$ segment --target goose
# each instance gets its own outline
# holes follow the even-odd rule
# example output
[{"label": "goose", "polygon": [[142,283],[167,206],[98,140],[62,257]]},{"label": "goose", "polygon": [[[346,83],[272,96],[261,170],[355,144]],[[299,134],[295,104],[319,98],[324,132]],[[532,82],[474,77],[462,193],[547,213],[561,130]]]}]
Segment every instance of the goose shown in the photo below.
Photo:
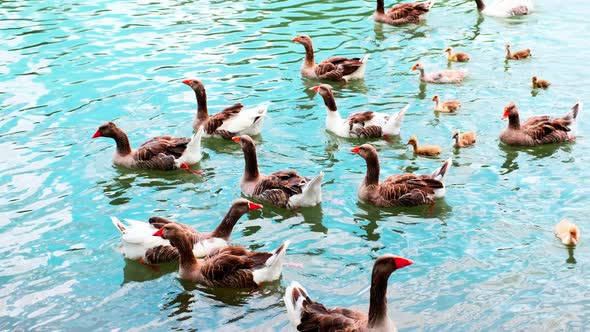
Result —
[{"label": "goose", "polygon": [[461,62],[466,62],[470,60],[470,56],[467,53],[461,52],[452,53],[452,49],[453,48],[449,47],[445,49],[445,53],[447,53],[447,57],[448,61]]},{"label": "goose", "polygon": [[558,118],[551,118],[545,115],[530,118],[521,124],[520,122],[518,109],[514,103],[508,104],[504,109],[502,120],[509,118],[508,127],[502,131],[499,137],[502,142],[507,145],[518,146],[532,146],[570,141],[575,140],[576,126],[576,119],[583,106],[582,102],[578,101],[565,116]]},{"label": "goose", "polygon": [[208,111],[206,93],[204,85],[200,80],[194,79],[187,79],[182,82],[189,86],[195,93],[198,107],[196,116],[193,122],[193,128],[196,132],[202,127],[205,133],[205,137],[214,137],[228,139],[236,135],[248,134],[249,135],[258,135],[262,130],[264,119],[267,113],[268,105],[262,104],[255,108],[245,109],[241,103],[238,103],[226,108],[213,116],[209,116]]},{"label": "goose", "polygon": [[477,7],[478,11],[485,15],[489,16],[502,17],[508,17],[515,16],[526,15],[531,13],[533,9],[533,0],[498,0],[494,1],[491,5],[487,6],[484,4],[483,0],[475,0]]},{"label": "goose", "polygon": [[423,65],[418,61],[411,69],[412,71],[419,70],[420,74],[420,80],[427,83],[444,84],[459,83],[463,81],[466,75],[466,71],[461,69],[450,70],[442,70],[426,74]]},{"label": "goose", "polygon": [[509,60],[522,60],[527,58],[531,56],[531,50],[529,49],[525,49],[512,53],[510,44],[506,44],[506,59]]},{"label": "goose", "polygon": [[533,76],[532,79],[532,84],[533,88],[541,88],[545,89],[549,87],[551,84],[549,81],[541,79],[539,79],[535,76]]},{"label": "goose", "polygon": [[567,219],[563,219],[555,226],[554,230],[555,236],[559,238],[564,245],[570,246],[574,246],[578,244],[579,240],[580,232],[578,226],[569,220]]},{"label": "goose", "polygon": [[180,278],[209,287],[232,288],[255,288],[260,287],[262,283],[276,280],[281,276],[284,256],[289,245],[288,240],[272,252],[249,252],[244,247],[232,246],[220,248],[211,252],[202,260],[196,258],[192,250],[192,243],[183,228],[174,223],[170,223],[157,230],[153,235],[169,241],[178,250],[179,270]]},{"label": "goose", "polygon": [[329,332],[334,331],[359,331],[392,332],[397,330],[387,311],[387,285],[390,275],[397,270],[413,264],[411,260],[401,257],[388,254],[379,257],[374,264],[371,277],[370,300],[368,315],[356,310],[341,308],[327,308],[322,304],[311,299],[306,290],[295,280],[286,290],[283,298],[291,324],[299,331]]},{"label": "goose", "polygon": [[234,227],[237,222],[246,212],[263,208],[263,206],[249,201],[245,199],[237,199],[232,204],[226,215],[221,222],[212,232],[206,233],[202,233],[185,224],[178,223],[159,217],[151,217],[148,223],[127,219],[126,224],[115,217],[111,217],[112,222],[119,231],[121,235],[122,246],[121,251],[125,258],[138,261],[145,264],[159,264],[173,262],[178,260],[178,252],[176,248],[172,247],[169,241],[161,238],[152,236],[154,232],[168,224],[176,224],[182,228],[194,245],[192,249],[193,253],[196,257],[204,257],[214,250],[228,246],[231,234]]},{"label": "goose", "polygon": [[438,95],[434,95],[432,99],[433,100],[435,104],[434,111],[439,112],[447,113],[451,113],[457,111],[461,106],[461,105],[460,101],[455,100],[449,101],[443,102],[445,103],[440,103],[439,97]]},{"label": "goose", "polygon": [[327,110],[326,123],[326,129],[338,136],[347,138],[354,137],[375,138],[389,135],[392,136],[399,135],[404,116],[409,106],[408,105],[400,111],[391,115],[370,111],[353,113],[345,119],[342,119],[336,105],[335,99],[330,85],[326,84],[321,84],[310,89],[319,94],[323,99]]},{"label": "goose", "polygon": [[314,51],[311,38],[306,35],[300,35],[291,40],[301,44],[305,47],[305,56],[304,61],[301,67],[301,73],[303,77],[314,79],[337,81],[348,81],[354,79],[360,79],[364,78],[366,67],[366,63],[369,57],[368,53],[362,58],[331,57],[322,61],[318,64],[315,63],[314,56]]},{"label": "goose", "polygon": [[131,149],[128,137],[122,129],[112,122],[108,122],[101,125],[91,138],[106,137],[111,138],[115,140],[117,148],[113,158],[113,163],[117,166],[135,169],[141,169],[162,170],[166,171],[179,169],[181,168],[190,173],[201,174],[201,171],[194,171],[190,169],[190,166],[199,162],[202,158],[201,149],[201,139],[203,135],[203,131],[198,131],[190,138],[166,136],[160,136],[154,137],[145,142],[135,150]]},{"label": "goose", "polygon": [[240,144],[244,154],[245,162],[245,168],[243,176],[240,183],[241,191],[246,195],[263,202],[267,202],[283,208],[294,209],[301,207],[311,207],[321,203],[321,184],[324,174],[323,172],[311,179],[301,176],[295,170],[281,170],[268,175],[260,174],[258,168],[256,150],[254,141],[247,135],[237,136],[232,138],[236,143]]},{"label": "goose", "polygon": [[442,149],[438,146],[431,145],[427,145],[419,146],[418,144],[418,140],[416,136],[412,136],[405,145],[412,145],[414,154],[418,155],[427,156],[435,156],[440,154]]},{"label": "goose", "polygon": [[454,147],[459,148],[461,148],[473,145],[476,141],[476,133],[472,131],[467,131],[469,132],[462,133],[457,129],[455,130],[454,130],[452,138],[455,140]]},{"label": "goose", "polygon": [[384,0],[377,0],[377,6],[374,15],[374,20],[377,22],[396,26],[411,23],[420,23],[423,19],[423,15],[429,12],[429,11],[435,3],[435,0],[431,0],[427,2],[422,2],[398,4],[389,9],[389,11],[385,12],[384,4]]},{"label": "goose", "polygon": [[408,173],[389,176],[383,182],[379,182],[380,168],[378,155],[374,147],[369,144],[365,144],[351,149],[351,152],[359,155],[365,159],[367,168],[366,175],[358,189],[358,198],[362,201],[380,207],[415,206],[434,203],[434,199],[444,197],[445,193],[445,178],[453,160],[449,159],[444,162],[442,166],[436,170],[430,175],[419,175]]}]

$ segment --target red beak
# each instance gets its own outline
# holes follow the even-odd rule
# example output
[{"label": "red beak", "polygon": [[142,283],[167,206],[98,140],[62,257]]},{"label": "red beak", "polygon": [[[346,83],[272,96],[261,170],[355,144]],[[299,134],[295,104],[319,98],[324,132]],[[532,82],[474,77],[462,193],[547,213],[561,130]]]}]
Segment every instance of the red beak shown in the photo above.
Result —
[{"label": "red beak", "polygon": [[233,138],[232,136],[232,140],[237,143],[241,142],[240,141],[240,137],[238,136],[234,136]]},{"label": "red beak", "polygon": [[352,148],[350,151],[356,154],[358,154],[360,150],[360,146],[358,147]]},{"label": "red beak", "polygon": [[92,137],[93,138],[101,137],[102,136],[100,130],[97,130]]},{"label": "red beak", "polygon": [[189,167],[187,163],[185,162],[183,162],[180,166],[181,168],[187,170],[185,169],[189,169]]},{"label": "red beak", "polygon": [[190,86],[190,85],[192,82],[192,80],[188,79],[184,80],[181,82],[183,83]]},{"label": "red beak", "polygon": [[412,263],[414,262],[410,260],[402,257],[396,256],[394,256],[394,262],[396,266],[396,269],[400,269],[406,266],[414,264]]},{"label": "red beak", "polygon": [[315,86],[310,89],[314,91],[314,92],[318,92],[320,87],[319,86]]},{"label": "red beak", "polygon": [[263,207],[263,205],[257,204],[252,202],[248,202],[248,206],[249,210],[253,210],[262,209]]},{"label": "red beak", "polygon": [[500,118],[503,120],[507,118],[507,116],[508,118],[510,113],[509,111],[506,107],[504,110],[503,116]]},{"label": "red beak", "polygon": [[163,228],[158,229],[154,234],[153,232],[153,236],[156,236],[163,237]]}]

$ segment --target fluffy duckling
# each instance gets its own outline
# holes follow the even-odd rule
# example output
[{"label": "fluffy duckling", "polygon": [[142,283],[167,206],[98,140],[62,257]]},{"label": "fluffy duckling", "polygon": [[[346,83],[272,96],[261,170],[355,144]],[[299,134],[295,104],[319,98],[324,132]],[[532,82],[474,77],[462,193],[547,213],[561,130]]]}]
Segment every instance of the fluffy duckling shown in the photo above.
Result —
[{"label": "fluffy duckling", "polygon": [[467,53],[461,52],[452,53],[452,49],[453,48],[450,47],[446,48],[445,53],[447,53],[447,57],[448,61],[461,62],[466,62],[470,60],[470,56]]},{"label": "fluffy duckling", "polygon": [[559,238],[564,245],[573,246],[578,244],[580,233],[578,226],[572,222],[566,219],[563,219],[555,226],[554,231],[555,235]]},{"label": "fluffy duckling", "polygon": [[535,76],[532,77],[532,82],[533,88],[541,88],[545,89],[549,87],[551,84],[549,81],[541,79],[539,79]]},{"label": "fluffy duckling", "polygon": [[520,60],[525,59],[531,56],[531,50],[529,49],[520,50],[513,53],[511,51],[511,46],[508,44],[506,44],[506,59],[509,60]]},{"label": "fluffy duckling", "polygon": [[476,136],[475,132],[471,131],[463,133],[462,133],[457,129],[458,130],[454,130],[452,138],[455,140],[454,147],[459,148],[461,148],[473,145],[476,141]]},{"label": "fluffy duckling", "polygon": [[412,136],[409,140],[406,145],[412,145],[414,153],[415,154],[425,156],[435,156],[440,154],[441,152],[441,148],[437,146],[430,145],[418,146],[418,139],[414,136]]},{"label": "fluffy duckling", "polygon": [[432,99],[435,103],[434,111],[438,112],[451,113],[456,111],[461,107],[461,103],[459,101],[455,100],[449,101],[442,103],[440,103],[439,97],[438,95],[434,95]]}]

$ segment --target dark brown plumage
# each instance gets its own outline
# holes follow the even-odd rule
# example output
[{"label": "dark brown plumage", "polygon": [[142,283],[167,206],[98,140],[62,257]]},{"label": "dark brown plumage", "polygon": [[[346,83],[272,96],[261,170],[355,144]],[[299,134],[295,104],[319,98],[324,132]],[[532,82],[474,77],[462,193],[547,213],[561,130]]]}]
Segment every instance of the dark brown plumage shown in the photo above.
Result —
[{"label": "dark brown plumage", "polygon": [[577,102],[565,116],[558,118],[551,118],[548,116],[539,116],[530,118],[521,124],[520,122],[518,109],[514,103],[511,103],[505,107],[502,119],[509,118],[508,127],[501,132],[500,136],[500,140],[507,145],[524,146],[531,146],[571,141],[575,139],[575,120],[582,106],[581,102]]},{"label": "dark brown plumage", "polygon": [[254,142],[248,135],[243,135],[232,138],[237,143],[239,143],[243,151],[245,160],[245,167],[244,174],[241,181],[241,188],[243,193],[256,199],[284,208],[293,208],[291,198],[304,193],[303,190],[305,186],[312,179],[301,176],[294,170],[282,170],[266,175],[260,174],[258,168],[256,150]]},{"label": "dark brown plumage", "polygon": [[313,301],[302,286],[294,282],[287,289],[284,297],[284,301],[292,324],[300,331],[332,332],[339,331],[397,331],[387,312],[387,301],[386,296],[388,279],[393,272],[414,263],[409,260],[401,257],[390,255],[383,255],[376,260],[372,270],[369,311],[368,315],[356,310],[341,308],[326,308],[323,304]]},{"label": "dark brown plumage", "polygon": [[[262,252],[251,252],[242,247],[230,246],[216,250],[202,260],[197,260],[192,251],[192,244],[188,236],[180,226],[170,222],[153,234],[168,240],[179,252],[179,273],[181,278],[201,284],[208,287],[239,288],[250,288],[260,286],[262,282],[274,280],[279,277],[282,266],[282,259],[288,246],[288,241],[272,253]],[[275,260],[270,261],[271,257]]]},{"label": "dark brown plumage", "polygon": [[[366,175],[358,190],[358,196],[360,200],[379,207],[410,206],[414,206],[433,203],[438,189],[444,189],[444,185],[443,180],[451,160],[445,162],[439,170],[431,175],[419,175],[407,173],[398,175],[393,175],[386,178],[383,182],[379,183],[380,168],[378,156],[374,147],[368,143],[350,150],[354,153],[358,154],[365,159],[367,167]],[[440,177],[440,180],[434,179]]]},{"label": "dark brown plumage", "polygon": [[[345,81],[356,73],[360,76],[364,76],[364,59],[356,58],[349,58],[336,56],[325,59],[318,64],[315,63],[313,46],[311,38],[305,35],[294,37],[292,41],[302,44],[304,46],[306,53],[301,72],[304,77],[315,79],[335,81]],[[362,73],[357,73],[357,71],[362,71]]]},{"label": "dark brown plumage", "polygon": [[418,23],[423,20],[422,15],[427,14],[434,3],[433,0],[424,3],[420,2],[400,4],[393,6],[389,11],[385,12],[384,7],[384,0],[377,0],[377,6],[374,15],[374,20],[378,22],[393,25],[401,25],[411,23]]},{"label": "dark brown plumage", "polygon": [[152,138],[145,142],[135,150],[131,149],[128,137],[123,130],[118,127],[112,122],[107,122],[100,126],[93,136],[93,138],[102,137],[109,137],[115,140],[117,148],[117,152],[113,160],[116,165],[131,168],[162,170],[168,171],[180,168],[175,161],[182,156],[192,139],[182,137],[160,136]]}]

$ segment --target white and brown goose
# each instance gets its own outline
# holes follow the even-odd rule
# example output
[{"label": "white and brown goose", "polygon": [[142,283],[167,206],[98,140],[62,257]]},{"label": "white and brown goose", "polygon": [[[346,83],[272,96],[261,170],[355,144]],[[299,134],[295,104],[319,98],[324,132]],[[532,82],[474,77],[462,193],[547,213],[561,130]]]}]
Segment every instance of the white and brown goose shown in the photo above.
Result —
[{"label": "white and brown goose", "polygon": [[257,135],[261,132],[268,105],[262,104],[257,107],[249,109],[244,109],[244,106],[240,103],[235,104],[214,115],[210,116],[208,112],[206,92],[204,85],[200,80],[194,79],[187,79],[182,82],[189,86],[195,92],[198,107],[196,116],[193,122],[193,128],[196,132],[202,127],[204,130],[205,137],[215,137],[229,139],[236,135],[248,134],[249,135]]},{"label": "white and brown goose", "polygon": [[362,58],[331,57],[322,61],[318,64],[315,63],[313,46],[311,38],[305,34],[292,39],[292,41],[302,44],[305,49],[305,56],[304,61],[301,67],[301,73],[303,77],[314,79],[337,81],[348,81],[352,79],[360,79],[364,78],[366,67],[366,63],[370,55],[366,55]]},{"label": "white and brown goose", "polygon": [[409,106],[409,104],[400,111],[390,115],[371,111],[353,113],[345,119],[342,118],[338,110],[331,86],[327,84],[323,84],[310,88],[319,94],[323,99],[327,110],[326,123],[326,129],[337,136],[349,138],[353,137],[374,138],[399,135],[404,116]]},{"label": "white and brown goose", "polygon": [[525,122],[521,123],[517,106],[512,102],[505,107],[502,119],[509,118],[508,127],[501,132],[500,139],[504,144],[515,146],[533,146],[571,141],[575,140],[576,130],[576,119],[583,106],[582,102],[578,101],[565,116],[557,118],[552,118],[546,115],[529,118]]},{"label": "white and brown goose", "polygon": [[427,2],[421,2],[397,4],[385,12],[384,0],[377,0],[377,6],[374,15],[374,21],[396,26],[411,23],[420,23],[423,19],[423,15],[429,12],[436,0],[431,0]]},{"label": "white and brown goose", "polygon": [[300,207],[311,207],[321,203],[321,184],[324,174],[323,172],[311,179],[306,177],[300,176],[295,170],[281,170],[268,175],[260,174],[258,168],[256,150],[254,141],[247,135],[233,137],[233,140],[240,145],[244,154],[245,162],[245,169],[240,183],[241,191],[246,195],[258,200],[269,203],[284,208],[294,209]]},{"label": "white and brown goose", "polygon": [[171,245],[178,250],[179,270],[180,278],[201,284],[208,287],[231,288],[258,288],[265,282],[270,282],[279,278],[282,271],[284,257],[290,241],[283,242],[274,252],[250,252],[243,247],[229,246],[212,251],[203,259],[197,259],[193,253],[191,240],[182,227],[174,223],[163,226],[152,235],[170,241]]},{"label": "white and brown goose", "polygon": [[358,331],[391,332],[398,330],[389,316],[387,308],[387,290],[389,278],[394,271],[413,264],[411,260],[402,257],[391,255],[382,255],[375,261],[371,276],[370,301],[368,315],[357,310],[342,308],[327,308],[322,304],[311,299],[305,289],[294,280],[286,290],[284,300],[290,322],[299,331],[331,332],[336,331]]},{"label": "white and brown goose", "polygon": [[160,136],[154,137],[144,143],[135,150],[131,148],[128,137],[123,130],[118,127],[112,122],[107,122],[99,127],[91,138],[105,137],[114,139],[116,143],[116,151],[113,157],[113,162],[115,165],[134,169],[142,169],[161,170],[168,171],[182,168],[191,173],[200,174],[200,171],[191,171],[190,166],[199,162],[202,158],[201,149],[201,139],[203,135],[203,131],[198,131],[190,138],[166,136]]},{"label": "white and brown goose", "polygon": [[420,175],[409,173],[389,176],[382,182],[379,181],[380,171],[380,166],[377,152],[373,146],[369,144],[365,144],[351,149],[351,152],[359,155],[365,159],[367,168],[365,176],[358,189],[358,198],[362,201],[380,207],[415,206],[434,203],[434,199],[444,197],[445,193],[445,179],[448,171],[451,165],[451,158],[444,162],[442,166],[429,175]]},{"label": "white and brown goose", "polygon": [[214,250],[228,246],[233,229],[237,222],[246,212],[263,208],[263,206],[244,199],[237,199],[233,203],[220,224],[211,232],[199,232],[187,224],[178,223],[159,217],[150,217],[149,223],[126,219],[124,223],[115,217],[111,217],[112,222],[121,234],[122,247],[121,251],[125,258],[147,264],[160,264],[178,261],[178,250],[172,246],[168,240],[153,236],[154,232],[169,224],[175,224],[182,228],[193,244],[192,253],[197,257],[204,257]]}]

